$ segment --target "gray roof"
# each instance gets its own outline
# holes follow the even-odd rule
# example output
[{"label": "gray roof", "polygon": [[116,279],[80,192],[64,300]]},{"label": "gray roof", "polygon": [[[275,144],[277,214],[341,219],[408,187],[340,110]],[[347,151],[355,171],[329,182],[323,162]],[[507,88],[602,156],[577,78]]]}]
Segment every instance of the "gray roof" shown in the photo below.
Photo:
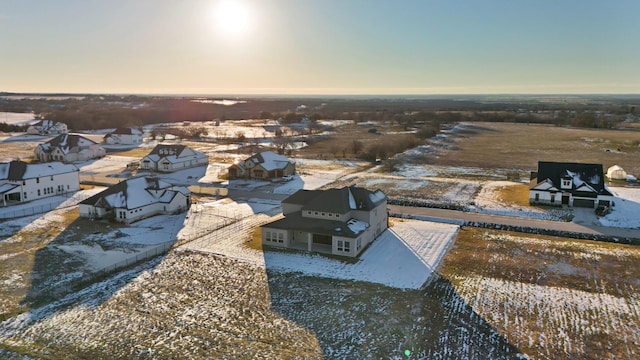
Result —
[{"label": "gray roof", "polygon": [[386,197],[383,192],[379,190],[372,192],[366,189],[353,186],[350,187],[336,188],[325,190],[300,190],[283,200],[282,202],[297,205],[302,205],[302,210],[309,210],[344,214],[352,210],[358,210],[369,211],[376,207],[386,199]]},{"label": "gray roof", "polygon": [[360,232],[354,233],[346,222],[334,220],[320,219],[303,217],[300,213],[292,213],[283,218],[264,225],[262,227],[277,229],[300,231],[309,232],[316,234],[353,238],[357,238]]}]

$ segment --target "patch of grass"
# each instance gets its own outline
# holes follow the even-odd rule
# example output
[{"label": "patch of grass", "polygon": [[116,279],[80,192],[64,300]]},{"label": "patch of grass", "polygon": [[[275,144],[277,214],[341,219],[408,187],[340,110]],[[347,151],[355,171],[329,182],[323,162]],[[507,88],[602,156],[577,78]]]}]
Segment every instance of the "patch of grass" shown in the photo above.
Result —
[{"label": "patch of grass", "polygon": [[522,184],[516,184],[509,186],[502,186],[497,188],[496,191],[498,199],[500,202],[506,205],[529,206],[529,186]]}]

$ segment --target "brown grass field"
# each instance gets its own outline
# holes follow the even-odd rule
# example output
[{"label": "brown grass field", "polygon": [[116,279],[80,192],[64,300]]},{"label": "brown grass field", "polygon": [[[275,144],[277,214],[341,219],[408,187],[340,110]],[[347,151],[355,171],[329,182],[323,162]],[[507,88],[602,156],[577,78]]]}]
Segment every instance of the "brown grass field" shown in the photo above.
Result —
[{"label": "brown grass field", "polygon": [[616,164],[622,166],[629,174],[640,174],[640,132],[627,130],[580,129],[531,124],[495,123],[470,123],[469,127],[452,135],[453,149],[440,151],[438,155],[428,159],[430,163],[446,166],[466,166],[486,168],[536,169],[538,161],[602,163],[605,171],[609,167]]}]

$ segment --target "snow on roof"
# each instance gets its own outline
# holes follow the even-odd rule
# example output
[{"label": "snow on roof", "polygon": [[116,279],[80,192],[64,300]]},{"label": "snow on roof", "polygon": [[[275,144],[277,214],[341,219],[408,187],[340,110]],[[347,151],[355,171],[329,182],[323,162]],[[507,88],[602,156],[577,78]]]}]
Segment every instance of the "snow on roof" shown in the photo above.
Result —
[{"label": "snow on roof", "polygon": [[175,187],[171,184],[153,177],[137,177],[121,182],[82,202],[88,204],[95,205],[99,198],[104,199],[110,207],[117,208],[135,209],[155,203],[170,202],[178,193],[189,194],[188,189],[179,186]]},{"label": "snow on roof", "polygon": [[349,203],[349,207],[352,209],[356,209],[357,207],[356,203],[355,198],[350,188],[346,188],[348,189]]},{"label": "snow on roof", "polygon": [[350,219],[347,223],[347,225],[351,231],[355,234],[358,234],[363,231],[369,227],[369,224],[365,222],[355,219]]},{"label": "snow on roof", "polygon": [[369,194],[369,199],[370,197],[371,202],[376,203],[383,201],[386,197],[386,196],[381,190],[377,190],[374,192]]},{"label": "snow on roof", "polygon": [[171,163],[178,163],[196,159],[207,158],[209,157],[205,154],[183,145],[177,145],[159,144],[145,157],[154,162],[158,162],[162,157]]},{"label": "snow on roof", "polygon": [[55,175],[80,171],[77,167],[71,164],[64,164],[60,162],[40,163],[31,164],[20,161],[12,161],[7,163],[0,163],[0,180],[22,180]]},{"label": "snow on roof", "polygon": [[270,151],[265,151],[251,157],[250,160],[256,164],[260,163],[263,168],[267,171],[270,171],[278,169],[284,169],[289,163],[293,163],[295,162],[282,155],[280,155]]}]

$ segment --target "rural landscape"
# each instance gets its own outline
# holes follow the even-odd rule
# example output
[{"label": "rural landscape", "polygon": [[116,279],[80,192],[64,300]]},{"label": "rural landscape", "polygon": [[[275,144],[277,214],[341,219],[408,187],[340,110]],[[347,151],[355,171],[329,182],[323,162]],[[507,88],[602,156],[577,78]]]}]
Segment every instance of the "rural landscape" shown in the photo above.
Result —
[{"label": "rural landscape", "polygon": [[[640,132],[639,97],[630,95],[497,95],[386,97],[216,97],[1,93],[0,98],[0,163],[42,164],[39,149],[60,135],[31,131],[39,124],[66,124],[64,136],[79,135],[103,149],[90,158],[69,162],[78,168],[79,189],[25,202],[9,195],[16,184],[7,181],[0,210],[0,357],[11,359],[488,359],[635,359],[640,357],[640,216]],[[265,242],[263,227],[287,217],[288,201],[301,190],[320,191],[342,188],[384,192],[389,226],[354,257],[288,248]],[[531,194],[540,162],[600,164],[603,172],[617,165],[626,176],[602,179],[611,195],[603,212],[597,213],[595,207],[533,204]],[[105,190],[148,176],[173,185],[176,193],[189,193],[188,206],[130,221],[85,212]],[[295,164],[295,172],[266,179],[235,173],[252,158],[266,152]],[[146,168],[145,162],[164,147],[192,150],[207,163],[169,171]],[[141,140],[128,144],[110,140],[124,127]]]}]

